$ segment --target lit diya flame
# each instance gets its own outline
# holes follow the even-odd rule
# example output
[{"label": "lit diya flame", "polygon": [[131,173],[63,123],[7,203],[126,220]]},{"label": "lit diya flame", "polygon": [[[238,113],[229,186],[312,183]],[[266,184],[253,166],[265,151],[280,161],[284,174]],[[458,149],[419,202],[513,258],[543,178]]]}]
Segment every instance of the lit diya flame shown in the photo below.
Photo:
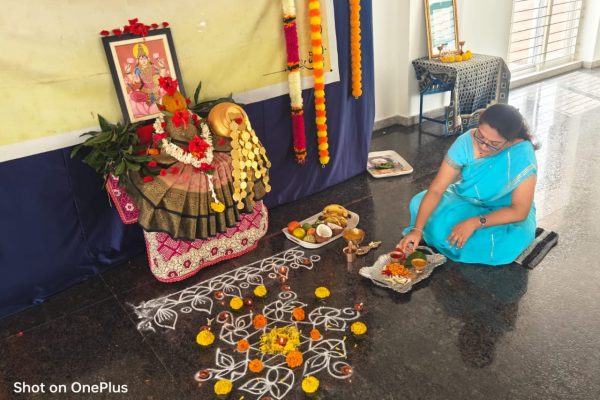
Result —
[{"label": "lit diya flame", "polygon": [[355,311],[362,312],[364,308],[364,304],[362,302],[360,303],[356,303],[354,306]]},{"label": "lit diya flame", "polygon": [[244,304],[247,306],[252,306],[253,303],[253,299],[249,297],[246,297],[244,300]]},{"label": "lit diya flame", "polygon": [[291,290],[291,288],[289,284],[285,283],[286,284],[283,284],[281,288],[283,290],[281,291],[286,291],[286,292]]},{"label": "lit diya flame", "polygon": [[278,268],[278,272],[283,275],[285,275],[286,274],[288,270],[287,267],[283,266],[281,266]]},{"label": "lit diya flame", "polygon": [[230,320],[231,316],[229,312],[225,311],[221,311],[217,316],[217,321],[220,323],[224,323]]},{"label": "lit diya flame", "polygon": [[345,365],[341,367],[341,372],[344,376],[348,376],[352,375],[353,372],[352,367],[348,366],[350,365]]},{"label": "lit diya flame", "polygon": [[210,375],[209,371],[205,369],[202,369],[195,374],[194,379],[198,382],[204,381],[208,379]]},{"label": "lit diya flame", "polygon": [[215,291],[214,294],[214,298],[217,300],[222,300],[225,296],[223,292],[221,291]]},{"label": "lit diya flame", "polygon": [[276,342],[277,340],[277,344],[282,347],[285,347],[286,344],[288,339],[282,336],[278,336]]}]

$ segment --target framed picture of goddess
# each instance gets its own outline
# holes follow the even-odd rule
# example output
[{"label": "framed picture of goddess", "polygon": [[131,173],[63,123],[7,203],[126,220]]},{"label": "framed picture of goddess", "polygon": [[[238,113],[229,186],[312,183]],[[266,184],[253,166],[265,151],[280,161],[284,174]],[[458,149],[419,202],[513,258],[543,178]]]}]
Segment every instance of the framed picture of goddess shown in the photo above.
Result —
[{"label": "framed picture of goddess", "polygon": [[[159,85],[159,78],[168,76],[181,83],[181,73],[180,73],[170,29],[166,28],[152,30],[143,37],[127,34],[102,38],[112,77],[125,121],[136,122],[156,118],[161,112],[162,96],[166,93]],[[185,97],[184,88],[180,83],[179,90]]]}]

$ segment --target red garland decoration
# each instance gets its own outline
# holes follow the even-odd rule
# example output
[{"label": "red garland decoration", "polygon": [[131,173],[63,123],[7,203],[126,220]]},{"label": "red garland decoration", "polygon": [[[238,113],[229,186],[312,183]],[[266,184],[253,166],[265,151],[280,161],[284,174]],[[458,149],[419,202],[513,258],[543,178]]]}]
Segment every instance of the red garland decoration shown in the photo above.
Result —
[{"label": "red garland decoration", "polygon": [[[118,28],[113,29],[109,32],[108,30],[102,30],[100,33],[101,36],[109,36],[111,32],[116,36],[120,36],[123,34],[130,34],[135,36],[139,36],[143,37],[147,36],[149,30],[154,29],[158,29],[160,26],[156,23],[152,23],[151,25],[147,25],[139,22],[138,18],[133,18],[135,19],[128,20],[128,25],[125,25],[122,29]],[[162,22],[162,27],[166,28],[170,24],[167,22]]]},{"label": "red garland decoration", "polygon": [[286,44],[287,59],[288,81],[290,94],[292,123],[293,133],[293,146],[297,164],[304,164],[306,160],[306,143],[303,106],[299,60],[299,52],[296,14],[293,0],[282,0],[283,22],[284,33]]}]

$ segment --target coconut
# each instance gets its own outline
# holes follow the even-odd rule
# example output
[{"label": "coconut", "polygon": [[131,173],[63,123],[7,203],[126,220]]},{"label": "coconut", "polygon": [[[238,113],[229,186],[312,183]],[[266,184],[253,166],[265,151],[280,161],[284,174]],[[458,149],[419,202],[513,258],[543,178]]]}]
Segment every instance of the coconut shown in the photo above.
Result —
[{"label": "coconut", "polygon": [[328,223],[326,224],[332,231],[333,236],[336,236],[342,233],[344,229],[344,228],[336,224],[332,223]]},{"label": "coconut", "polygon": [[326,241],[330,239],[333,235],[333,232],[331,228],[326,224],[322,224],[317,226],[315,236],[317,243],[321,243]]}]

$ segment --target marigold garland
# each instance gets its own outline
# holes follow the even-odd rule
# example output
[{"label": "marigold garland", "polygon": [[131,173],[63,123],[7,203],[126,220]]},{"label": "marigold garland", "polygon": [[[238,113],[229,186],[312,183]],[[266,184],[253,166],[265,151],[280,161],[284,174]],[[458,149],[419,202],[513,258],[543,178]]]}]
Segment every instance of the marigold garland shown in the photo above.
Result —
[{"label": "marigold garland", "polygon": [[299,59],[298,34],[297,29],[296,12],[294,0],[282,0],[283,26],[286,45],[288,78],[289,92],[291,103],[291,110],[293,133],[293,146],[296,160],[299,164],[303,164],[306,159],[306,142],[304,120],[304,116]]},{"label": "marigold garland", "polygon": [[312,62],[314,81],[315,108],[317,133],[318,140],[319,160],[322,166],[327,165],[330,160],[327,127],[325,89],[324,65],[320,5],[319,0],[309,0],[308,6],[309,8],[310,32],[312,56]]},{"label": "marigold garland", "polygon": [[351,52],[352,82],[352,94],[355,99],[362,95],[362,90],[361,43],[360,14],[361,7],[360,4],[360,0],[349,0],[350,12],[350,30]]}]

